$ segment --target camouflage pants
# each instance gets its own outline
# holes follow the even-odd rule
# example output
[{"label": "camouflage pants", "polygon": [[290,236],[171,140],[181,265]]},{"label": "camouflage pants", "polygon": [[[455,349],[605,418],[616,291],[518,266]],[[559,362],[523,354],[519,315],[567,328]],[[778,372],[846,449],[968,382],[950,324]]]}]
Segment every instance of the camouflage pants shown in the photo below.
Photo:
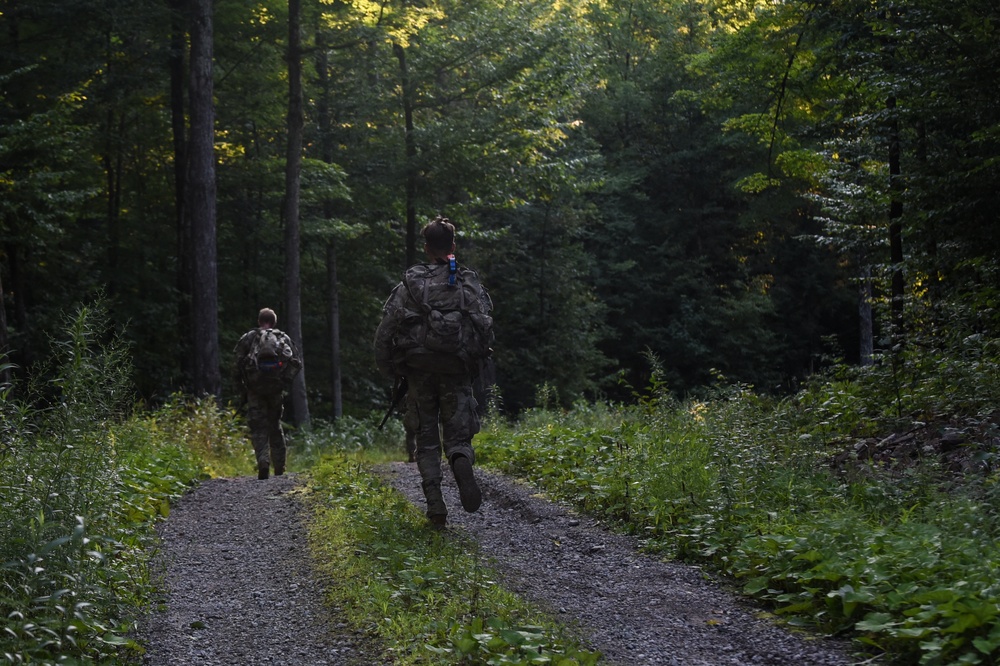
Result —
[{"label": "camouflage pants", "polygon": [[480,420],[476,409],[477,403],[473,395],[471,380],[467,375],[447,375],[410,371],[408,377],[407,407],[404,418],[408,429],[416,433],[416,460],[427,502],[427,515],[445,515],[447,511],[440,492],[442,447],[449,464],[457,455],[464,455],[474,462],[474,452],[471,445],[472,438],[480,429]]},{"label": "camouflage pants", "polygon": [[265,395],[249,392],[247,418],[258,469],[267,468],[273,464],[275,470],[284,470],[286,458],[286,444],[281,424],[283,409],[283,394]]},{"label": "camouflage pants", "polygon": [[416,432],[410,427],[411,420],[404,416],[405,440],[405,446],[408,459],[408,462],[416,462]]}]

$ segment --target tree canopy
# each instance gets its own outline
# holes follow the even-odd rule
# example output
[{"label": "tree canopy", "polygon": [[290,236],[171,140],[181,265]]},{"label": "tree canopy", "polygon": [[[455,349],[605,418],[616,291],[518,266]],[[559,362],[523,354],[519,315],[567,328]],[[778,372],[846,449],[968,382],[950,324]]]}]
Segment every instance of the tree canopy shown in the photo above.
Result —
[{"label": "tree canopy", "polygon": [[[26,373],[42,355],[62,313],[101,294],[133,348],[138,391],[153,403],[178,390],[233,394],[225,367],[234,343],[265,305],[298,319],[309,368],[308,407],[321,418],[382,405],[388,387],[375,371],[370,344],[382,303],[405,266],[422,258],[415,235],[424,221],[443,213],[459,226],[458,259],[480,271],[497,309],[497,386],[504,407],[514,412],[553,392],[564,405],[582,398],[628,399],[649,377],[655,356],[670,390],[690,394],[722,377],[770,391],[785,391],[833,358],[866,364],[900,343],[938,344],[997,332],[999,108],[993,101],[1000,8],[991,0],[884,0],[776,3],[717,0],[557,0],[295,1],[214,2],[209,148],[215,197],[192,197],[191,152],[205,118],[190,64],[204,58],[195,1],[57,0],[45,3],[8,2],[0,12],[0,240],[1,350]],[[299,55],[302,108],[301,150],[289,126],[290,49]],[[298,266],[300,314],[288,289],[288,266]],[[289,191],[285,169],[301,156],[301,177]],[[205,252],[194,252],[192,230],[200,229]],[[302,43],[289,45],[293,17]],[[289,224],[301,233],[290,246]]]}]

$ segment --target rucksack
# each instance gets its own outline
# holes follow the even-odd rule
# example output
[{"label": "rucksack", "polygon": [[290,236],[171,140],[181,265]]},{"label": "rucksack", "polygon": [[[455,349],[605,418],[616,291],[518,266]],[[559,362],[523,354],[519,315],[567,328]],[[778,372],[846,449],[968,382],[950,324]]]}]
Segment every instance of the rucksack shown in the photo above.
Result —
[{"label": "rucksack", "polygon": [[395,339],[396,349],[405,353],[406,362],[410,365],[418,363],[422,354],[430,353],[435,358],[428,361],[438,364],[442,355],[456,358],[469,370],[474,370],[480,360],[490,356],[493,336],[492,304],[476,273],[470,269],[458,267],[453,264],[417,265],[407,270],[403,282],[408,293]]},{"label": "rucksack", "polygon": [[286,335],[274,329],[258,329],[251,343],[247,354],[242,363],[243,380],[246,387],[260,394],[276,394],[288,388],[299,369],[299,365]]}]

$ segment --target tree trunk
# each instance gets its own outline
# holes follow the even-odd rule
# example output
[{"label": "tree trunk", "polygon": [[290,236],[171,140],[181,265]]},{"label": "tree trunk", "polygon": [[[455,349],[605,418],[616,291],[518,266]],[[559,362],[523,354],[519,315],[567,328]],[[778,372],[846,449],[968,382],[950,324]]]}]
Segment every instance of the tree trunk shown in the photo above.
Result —
[{"label": "tree trunk", "polygon": [[10,383],[11,379],[11,375],[9,367],[7,364],[9,361],[7,357],[8,349],[8,333],[2,277],[2,270],[0,270],[0,387]]},{"label": "tree trunk", "polygon": [[337,269],[337,252],[335,242],[331,241],[327,246],[327,269],[329,322],[331,353],[331,378],[333,413],[334,419],[339,419],[342,415],[342,382],[340,356],[340,350],[341,346],[339,320],[340,316],[339,303],[339,289]]},{"label": "tree trunk", "polygon": [[292,422],[300,427],[309,425],[310,418],[306,391],[304,350],[302,340],[301,286],[300,271],[300,236],[299,203],[304,120],[302,90],[301,55],[300,0],[289,0],[289,26],[288,59],[289,92],[287,126],[288,138],[287,144],[284,217],[285,221],[285,275],[287,332],[302,355],[303,367],[294,380],[291,392],[292,412]]},{"label": "tree trunk", "polygon": [[414,130],[412,88],[408,68],[405,49],[399,43],[393,43],[393,49],[399,63],[400,71],[405,130],[404,138],[405,144],[405,189],[406,243],[405,256],[406,268],[416,263],[417,251],[416,244],[417,227],[416,214],[416,182],[417,178],[416,165],[417,151]]},{"label": "tree trunk", "polygon": [[858,300],[859,322],[860,365],[865,367],[873,365],[874,360],[874,326],[872,300],[873,292],[870,266],[863,262],[862,274],[858,286]]},{"label": "tree trunk", "polygon": [[119,257],[121,242],[121,194],[122,152],[117,140],[122,134],[123,128],[116,123],[114,110],[109,110],[106,115],[106,138],[105,153],[102,160],[105,171],[107,194],[106,209],[108,234],[105,272],[108,295],[113,298],[119,293],[119,276],[120,272]]},{"label": "tree trunk", "polygon": [[[331,358],[330,375],[330,385],[334,419],[340,419],[343,411],[342,386],[339,295],[339,285],[337,267],[337,247],[335,238],[327,242],[326,256],[327,272],[328,323]],[[322,160],[329,164],[333,163],[334,152],[331,131],[330,100],[332,92],[330,86],[326,45],[322,32],[317,32],[316,42],[317,48],[316,68],[320,91],[317,107],[319,141]],[[324,218],[328,220],[332,218],[331,205],[328,201],[324,208]]]},{"label": "tree trunk", "polygon": [[896,98],[893,94],[887,100],[886,107],[890,114],[889,139],[889,187],[890,193],[889,226],[890,259],[892,275],[891,280],[891,307],[894,331],[894,337],[901,339],[903,335],[904,277],[903,272],[903,263],[904,259],[902,237],[903,219],[902,185],[901,176],[899,122],[896,113]]},{"label": "tree trunk", "polygon": [[[899,114],[897,108],[897,98],[894,90],[888,94],[885,103],[887,114],[889,189],[890,198],[888,215],[891,282],[890,288],[891,334],[894,348],[904,341],[904,299],[905,289],[903,269],[904,256],[903,247],[903,184],[901,174],[901,144]],[[885,70],[890,84],[895,85],[895,38],[898,28],[898,14],[895,8],[890,7],[884,11],[890,32],[886,52],[886,61]]]},{"label": "tree trunk", "polygon": [[191,231],[185,207],[185,179],[187,167],[185,125],[184,73],[186,40],[186,0],[169,0],[171,20],[170,54],[168,64],[170,80],[170,105],[174,152],[175,217],[177,264],[176,281],[178,292],[178,319],[179,365],[182,385],[189,385],[193,377],[193,350],[190,343],[191,299],[193,288],[191,280],[192,268],[190,259],[192,250]]},{"label": "tree trunk", "polygon": [[192,14],[190,76],[190,135],[186,189],[192,232],[192,315],[190,326],[194,340],[194,393],[199,396],[208,395],[221,396],[220,356],[218,334],[218,293],[216,232],[216,192],[214,150],[213,62],[213,33],[212,0],[192,0]]},{"label": "tree trunk", "polygon": [[[30,280],[26,279],[24,274],[21,247],[18,243],[8,242],[5,246],[5,251],[8,263],[9,277],[9,283],[12,290],[14,303],[13,310],[15,332],[21,335],[30,333],[27,314],[28,308],[27,304],[31,298],[29,291]],[[34,361],[31,345],[23,344],[21,349],[17,350],[18,362],[22,367],[29,368]]]}]

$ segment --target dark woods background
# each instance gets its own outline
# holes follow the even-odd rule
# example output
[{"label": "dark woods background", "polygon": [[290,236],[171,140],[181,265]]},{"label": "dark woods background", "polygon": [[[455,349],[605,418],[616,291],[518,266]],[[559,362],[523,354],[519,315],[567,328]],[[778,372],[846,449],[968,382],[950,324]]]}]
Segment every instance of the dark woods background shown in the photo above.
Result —
[{"label": "dark woods background", "polygon": [[307,367],[293,414],[297,422],[384,407],[388,386],[375,372],[370,344],[382,303],[404,267],[422,256],[415,232],[438,212],[457,222],[460,261],[479,269],[496,304],[496,370],[502,404],[509,413],[534,405],[539,392],[566,405],[579,398],[629,399],[660,366],[667,389],[688,394],[722,378],[780,392],[832,361],[880,362],[899,345],[946,346],[969,336],[997,334],[1000,105],[996,104],[1000,10],[993,0],[758,2],[697,0],[336,2],[316,0],[4,0],[0,15],[0,346],[23,375],[46,354],[50,334],[76,306],[100,298],[133,346],[139,395],[153,404],[176,390],[235,397],[227,376],[231,350],[263,305],[277,309],[280,327],[301,338]]}]

